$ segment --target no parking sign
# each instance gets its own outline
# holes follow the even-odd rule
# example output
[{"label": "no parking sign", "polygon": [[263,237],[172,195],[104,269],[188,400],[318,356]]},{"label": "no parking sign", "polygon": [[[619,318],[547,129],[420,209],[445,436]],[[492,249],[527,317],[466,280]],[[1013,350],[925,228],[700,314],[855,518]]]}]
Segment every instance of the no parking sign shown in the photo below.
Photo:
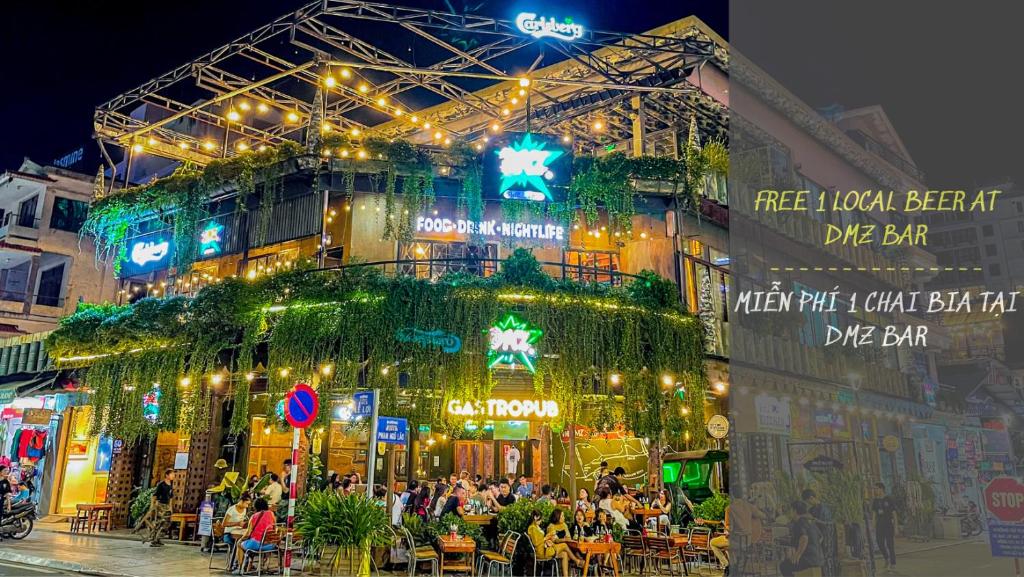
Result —
[{"label": "no parking sign", "polygon": [[318,413],[319,401],[317,393],[308,385],[304,383],[298,383],[288,392],[285,398],[285,420],[294,428],[306,428],[313,423]]}]

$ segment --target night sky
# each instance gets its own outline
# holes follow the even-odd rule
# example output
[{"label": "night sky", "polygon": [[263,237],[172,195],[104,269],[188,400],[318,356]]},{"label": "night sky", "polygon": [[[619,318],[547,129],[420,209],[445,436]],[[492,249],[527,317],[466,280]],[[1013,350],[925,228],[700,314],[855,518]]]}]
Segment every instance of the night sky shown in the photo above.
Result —
[{"label": "night sky", "polygon": [[[93,110],[95,106],[309,2],[302,0],[252,0],[245,2],[178,0],[171,2],[131,2],[120,0],[96,0],[61,3],[59,10],[42,8],[39,2],[11,2],[4,6],[6,24],[0,36],[0,114],[5,132],[0,138],[0,169],[17,169],[24,155],[45,164],[84,145],[88,158],[82,171],[92,174],[98,165],[97,147],[91,138]],[[401,5],[472,13],[512,19],[522,9],[573,17],[590,28],[637,33],[694,13],[725,37],[728,24],[725,1],[604,0],[600,1],[568,0],[557,2],[473,0],[402,0]]]}]

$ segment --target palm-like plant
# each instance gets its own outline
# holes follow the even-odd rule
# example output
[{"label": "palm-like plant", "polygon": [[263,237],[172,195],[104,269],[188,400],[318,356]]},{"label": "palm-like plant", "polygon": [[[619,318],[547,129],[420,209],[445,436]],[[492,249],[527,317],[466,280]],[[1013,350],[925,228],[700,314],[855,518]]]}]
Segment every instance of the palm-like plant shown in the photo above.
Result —
[{"label": "palm-like plant", "polygon": [[350,553],[358,552],[362,554],[359,575],[369,575],[370,548],[391,544],[394,535],[389,526],[390,522],[386,511],[372,500],[361,494],[342,495],[334,491],[313,491],[308,494],[299,511],[297,529],[303,535],[311,538],[315,547],[330,545],[338,547],[331,560],[332,567],[339,563],[343,551]]}]

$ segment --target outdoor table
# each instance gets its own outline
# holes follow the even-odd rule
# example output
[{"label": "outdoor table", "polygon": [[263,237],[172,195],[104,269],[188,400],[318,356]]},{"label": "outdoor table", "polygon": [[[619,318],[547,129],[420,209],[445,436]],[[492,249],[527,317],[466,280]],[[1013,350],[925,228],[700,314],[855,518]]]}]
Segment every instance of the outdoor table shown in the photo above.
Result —
[{"label": "outdoor table", "polygon": [[482,526],[486,526],[492,523],[497,518],[497,514],[467,514],[463,516],[463,520],[467,523]]},{"label": "outdoor table", "polygon": [[[474,575],[476,544],[474,540],[466,536],[461,536],[454,539],[447,535],[439,537],[440,552],[439,577],[443,577],[443,573],[446,568],[450,571],[467,571],[471,576]],[[446,559],[448,554],[455,555],[462,555],[465,557],[461,561]]]},{"label": "outdoor table", "polygon": [[169,523],[172,527],[174,523],[179,523],[179,532],[178,541],[184,541],[185,532],[189,524],[197,527],[198,515],[193,513],[176,513],[171,515]]},{"label": "outdoor table", "polygon": [[76,510],[86,514],[86,520],[84,524],[87,532],[92,532],[99,529],[100,523],[104,524],[102,530],[109,531],[111,527],[111,515],[114,505],[110,503],[81,503],[76,505]]},{"label": "outdoor table", "polygon": [[569,540],[567,542],[574,551],[585,554],[582,576],[586,577],[589,569],[591,557],[594,554],[601,555],[608,554],[610,558],[614,575],[616,577],[620,577],[620,572],[618,558],[621,548],[621,544],[614,541],[609,542],[601,541],[577,541]]},{"label": "outdoor table", "polygon": [[642,526],[646,524],[647,519],[659,517],[664,512],[660,509],[654,509],[647,507],[637,508],[632,510],[632,514],[637,517],[641,517],[640,522]]}]

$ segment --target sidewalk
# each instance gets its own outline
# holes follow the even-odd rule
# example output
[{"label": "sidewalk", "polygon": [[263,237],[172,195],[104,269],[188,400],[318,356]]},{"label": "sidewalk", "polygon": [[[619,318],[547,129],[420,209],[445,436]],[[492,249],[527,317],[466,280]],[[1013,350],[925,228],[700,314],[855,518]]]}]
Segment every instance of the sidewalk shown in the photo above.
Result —
[{"label": "sidewalk", "polygon": [[[102,536],[71,534],[64,532],[66,524],[42,523],[23,541],[6,540],[0,543],[0,560],[54,569],[106,576],[155,577],[225,575],[221,570],[208,570],[209,556],[200,552],[197,546],[167,543],[164,547],[154,548],[142,543],[139,538],[121,534],[113,534]],[[223,553],[217,561],[223,562]]]}]

